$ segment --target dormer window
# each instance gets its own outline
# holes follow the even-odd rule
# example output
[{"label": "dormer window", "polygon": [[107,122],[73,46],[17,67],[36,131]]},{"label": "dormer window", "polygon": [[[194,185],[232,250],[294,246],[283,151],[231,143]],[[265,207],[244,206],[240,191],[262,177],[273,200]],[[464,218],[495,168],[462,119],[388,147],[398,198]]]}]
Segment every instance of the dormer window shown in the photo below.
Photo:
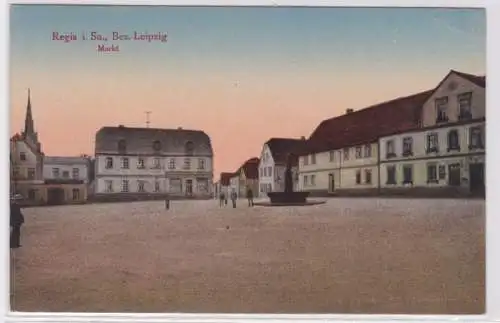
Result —
[{"label": "dormer window", "polygon": [[436,123],[447,122],[448,120],[447,109],[448,111],[448,97],[440,97],[442,98],[438,98],[435,100],[436,112],[437,116],[436,117]]},{"label": "dormer window", "polygon": [[472,96],[472,92],[466,92],[468,93],[463,93],[458,95],[457,97],[458,103],[459,115],[458,119],[461,120],[467,120],[472,118],[471,107]]},{"label": "dormer window", "polygon": [[154,151],[156,152],[160,152],[161,150],[161,142],[158,140],[156,140],[154,141],[152,146]]},{"label": "dormer window", "polygon": [[192,141],[188,141],[187,143],[186,141],[185,148],[185,154],[191,156],[189,155],[193,155],[194,151],[194,143]]},{"label": "dormer window", "polygon": [[127,149],[126,141],[123,139],[122,139],[118,141],[118,152],[121,153],[125,153]]}]

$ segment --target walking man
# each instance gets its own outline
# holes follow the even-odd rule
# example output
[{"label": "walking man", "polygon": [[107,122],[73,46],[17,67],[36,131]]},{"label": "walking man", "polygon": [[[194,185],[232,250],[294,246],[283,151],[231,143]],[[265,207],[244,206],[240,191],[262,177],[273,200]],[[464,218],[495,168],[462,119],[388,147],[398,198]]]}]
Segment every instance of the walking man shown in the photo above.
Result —
[{"label": "walking man", "polygon": [[235,190],[234,189],[231,193],[231,197],[233,208],[236,208],[236,204],[237,194]]},{"label": "walking man", "polygon": [[225,197],[224,192],[220,192],[219,199],[219,204],[221,208],[223,206],[225,201]]},{"label": "walking man", "polygon": [[249,207],[253,207],[254,205],[253,196],[253,192],[251,188],[249,187],[248,186],[247,193],[248,205]]},{"label": "walking man", "polygon": [[10,208],[10,226],[11,230],[10,243],[10,248],[12,249],[21,247],[20,242],[20,236],[21,232],[20,231],[21,227],[24,222],[24,217],[22,213],[19,205],[15,199],[11,199]]},{"label": "walking man", "polygon": [[168,194],[169,193],[165,194],[165,206],[166,210],[169,210],[170,204],[170,199]]}]

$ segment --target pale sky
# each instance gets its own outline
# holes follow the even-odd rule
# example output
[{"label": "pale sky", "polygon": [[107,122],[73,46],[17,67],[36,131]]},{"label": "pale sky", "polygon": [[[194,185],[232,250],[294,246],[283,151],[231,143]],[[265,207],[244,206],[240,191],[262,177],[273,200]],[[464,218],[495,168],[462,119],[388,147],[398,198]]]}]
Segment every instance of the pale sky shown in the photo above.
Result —
[{"label": "pale sky", "polygon": [[[341,114],[348,108],[356,110],[381,102],[432,88],[452,69],[468,73],[484,75],[486,70],[486,11],[479,9],[358,8],[186,7],[150,6],[93,6],[11,5],[10,89],[11,133],[22,130],[27,100],[27,88],[31,88],[34,122],[46,155],[63,155],[93,154],[95,132],[103,126],[145,126],[146,111],[151,111],[151,127],[197,129],[205,131],[211,138],[214,151],[215,178],[221,172],[234,171],[248,158],[260,155],[263,143],[272,137],[307,137],[322,120]],[[168,33],[168,42],[111,41],[112,31],[130,35],[134,33]],[[89,36],[92,30],[110,38],[107,44],[119,45],[121,51],[114,53],[99,53],[96,49],[101,42],[81,39],[83,32]],[[69,43],[52,40],[53,32],[74,32],[80,39]]]}]

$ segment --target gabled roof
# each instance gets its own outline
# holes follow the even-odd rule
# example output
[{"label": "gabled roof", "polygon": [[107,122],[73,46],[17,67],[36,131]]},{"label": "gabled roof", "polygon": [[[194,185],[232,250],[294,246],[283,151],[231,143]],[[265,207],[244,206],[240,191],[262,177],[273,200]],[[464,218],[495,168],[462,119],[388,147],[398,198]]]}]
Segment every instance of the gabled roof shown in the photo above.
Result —
[{"label": "gabled roof", "polygon": [[249,159],[242,165],[240,169],[244,172],[246,178],[249,179],[258,179],[259,174],[258,171],[260,159],[256,157],[254,157]]},{"label": "gabled roof", "polygon": [[301,154],[306,154],[336,149],[375,142],[379,137],[396,132],[403,131],[414,128],[420,124],[422,108],[423,103],[434,90],[429,90],[412,95],[399,98],[381,103],[356,111],[322,121],[307,140],[307,145]]},{"label": "gabled roof", "polygon": [[[294,154],[294,155],[300,152],[304,149],[306,144],[306,139],[278,138],[271,138],[265,143],[269,148],[271,152],[273,159],[276,164],[286,164],[287,158],[290,153]],[[292,164],[296,164],[295,160]]]},{"label": "gabled roof", "polygon": [[234,173],[222,172],[220,176],[220,182],[222,186],[229,186],[230,182],[230,180],[234,175]]},{"label": "gabled roof", "polygon": [[453,70],[451,70],[449,74],[452,73],[454,73],[471,82],[481,87],[486,87],[486,76],[480,76],[466,73],[460,72]]}]

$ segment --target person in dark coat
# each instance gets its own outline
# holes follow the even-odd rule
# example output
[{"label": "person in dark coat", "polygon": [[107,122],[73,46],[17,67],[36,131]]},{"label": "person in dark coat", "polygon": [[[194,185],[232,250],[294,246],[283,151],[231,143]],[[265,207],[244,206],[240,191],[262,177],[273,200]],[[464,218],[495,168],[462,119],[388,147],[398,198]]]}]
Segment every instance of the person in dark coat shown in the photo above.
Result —
[{"label": "person in dark coat", "polygon": [[19,204],[13,199],[10,204],[10,226],[11,230],[10,243],[10,248],[17,248],[21,247],[20,242],[20,236],[21,232],[20,231],[21,227],[24,222],[24,217],[21,211]]},{"label": "person in dark coat", "polygon": [[170,204],[170,199],[168,194],[165,194],[165,206],[166,210],[169,210]]},{"label": "person in dark coat", "polygon": [[231,194],[231,199],[233,207],[234,208],[236,208],[236,203],[237,195],[236,191],[233,190]]},{"label": "person in dark coat", "polygon": [[251,188],[249,187],[248,186],[247,193],[248,205],[249,207],[253,207],[254,206],[253,197],[253,192]]},{"label": "person in dark coat", "polygon": [[221,192],[219,196],[219,201],[220,203],[219,204],[221,208],[225,203],[225,197],[224,192]]}]

